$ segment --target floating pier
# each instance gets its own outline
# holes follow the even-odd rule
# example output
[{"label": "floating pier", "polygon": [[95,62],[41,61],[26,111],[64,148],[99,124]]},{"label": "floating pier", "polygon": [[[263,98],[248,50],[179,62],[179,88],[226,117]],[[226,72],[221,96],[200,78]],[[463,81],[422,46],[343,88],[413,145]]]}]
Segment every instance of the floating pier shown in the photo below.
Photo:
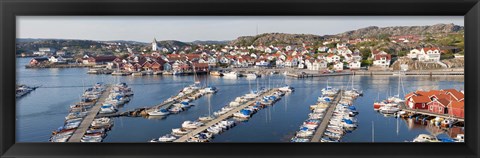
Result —
[{"label": "floating pier", "polygon": [[106,90],[102,92],[102,94],[98,100],[96,101],[94,105],[88,113],[86,117],[84,118],[79,126],[75,131],[68,141],[69,142],[81,142],[81,139],[84,135],[90,126],[93,121],[96,117],[100,110],[102,105],[105,101],[109,95],[112,88],[112,85],[106,85]]},{"label": "floating pier", "polygon": [[322,137],[325,131],[328,126],[330,120],[333,115],[334,109],[335,111],[336,106],[339,102],[342,97],[344,90],[339,90],[335,96],[332,102],[330,102],[327,110],[321,122],[311,140],[311,142],[320,142],[320,140]]},{"label": "floating pier", "polygon": [[194,136],[206,130],[210,127],[216,124],[233,116],[234,113],[238,112],[243,109],[255,103],[260,98],[264,98],[262,97],[267,96],[272,94],[276,91],[279,90],[275,88],[276,89],[271,89],[251,101],[250,101],[239,106],[222,115],[221,115],[214,119],[208,122],[185,135],[181,137],[174,141],[175,142],[186,142],[189,138]]}]

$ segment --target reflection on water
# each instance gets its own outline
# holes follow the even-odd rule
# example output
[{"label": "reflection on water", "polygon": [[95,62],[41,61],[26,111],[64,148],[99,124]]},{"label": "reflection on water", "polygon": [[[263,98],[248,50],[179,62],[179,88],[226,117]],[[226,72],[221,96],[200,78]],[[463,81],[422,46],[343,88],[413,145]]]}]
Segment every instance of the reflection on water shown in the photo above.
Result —
[{"label": "reflection on water", "polygon": [[[287,78],[282,75],[265,75],[258,79],[248,80],[246,78],[228,79],[216,76],[198,75],[202,85],[209,85],[217,87],[219,92],[208,97],[202,97],[191,103],[196,105],[181,113],[164,117],[126,117],[114,118],[115,124],[104,141],[109,142],[144,142],[171,132],[171,129],[180,127],[182,122],[188,120],[194,120],[201,116],[205,116],[220,109],[239,96],[262,87],[277,87],[287,84],[295,87],[295,92],[285,95],[279,102],[260,111],[248,120],[243,120],[235,127],[215,137],[212,142],[286,142],[293,136],[309,113],[309,106],[315,103],[320,94],[320,90],[327,85],[335,87],[352,88],[351,76],[342,76],[299,79]],[[18,59],[17,72],[17,82],[43,86],[17,101],[17,141],[24,142],[47,142],[52,130],[56,129],[63,124],[64,118],[68,113],[68,106],[78,101],[83,89],[100,81],[108,83],[125,82],[131,87],[135,94],[131,101],[120,110],[122,111],[155,105],[178,93],[183,87],[194,83],[193,76],[145,76],[139,77],[127,76],[92,75],[86,74],[87,69],[80,68],[58,69],[25,69],[23,65],[28,63],[29,58]],[[359,124],[358,129],[346,135],[342,141],[347,142],[371,142],[373,136],[376,142],[398,142],[409,141],[421,133],[438,133],[438,137],[449,137],[464,132],[461,128],[454,128],[446,131],[411,119],[398,119],[394,117],[386,117],[373,110],[372,105],[377,98],[384,99],[387,95],[398,94],[398,76],[355,76],[353,86],[363,90],[364,96],[357,99],[354,103],[360,113],[357,117]],[[462,76],[440,76],[430,77],[408,76],[402,79],[404,84],[400,91],[401,95],[418,89],[445,88],[463,89],[464,82]]]}]

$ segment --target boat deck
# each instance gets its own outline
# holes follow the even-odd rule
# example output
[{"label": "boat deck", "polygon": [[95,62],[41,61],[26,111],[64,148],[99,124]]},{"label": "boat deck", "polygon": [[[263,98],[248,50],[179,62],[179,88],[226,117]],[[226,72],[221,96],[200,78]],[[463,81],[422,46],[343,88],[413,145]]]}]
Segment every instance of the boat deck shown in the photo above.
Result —
[{"label": "boat deck", "polygon": [[311,140],[311,142],[319,142],[323,135],[328,125],[330,120],[333,115],[334,110],[336,106],[339,102],[342,97],[343,91],[345,90],[339,90],[334,98],[332,102],[330,102],[326,113],[323,118],[314,135]]},{"label": "boat deck", "polygon": [[202,126],[196,129],[181,137],[174,141],[175,142],[186,142],[188,139],[189,138],[194,136],[195,135],[204,131],[208,128],[216,124],[233,116],[233,114],[245,108],[246,107],[251,105],[255,103],[258,99],[268,95],[270,95],[278,89],[274,88],[276,89],[272,89],[264,93],[253,100],[243,104],[228,112],[206,123]]},{"label": "boat deck", "polygon": [[79,126],[75,131],[68,141],[69,142],[80,142],[82,137],[83,137],[86,132],[97,115],[100,110],[102,105],[105,101],[110,93],[112,86],[110,85],[106,85],[106,89],[102,94],[98,100],[88,113],[86,117],[84,118]]}]

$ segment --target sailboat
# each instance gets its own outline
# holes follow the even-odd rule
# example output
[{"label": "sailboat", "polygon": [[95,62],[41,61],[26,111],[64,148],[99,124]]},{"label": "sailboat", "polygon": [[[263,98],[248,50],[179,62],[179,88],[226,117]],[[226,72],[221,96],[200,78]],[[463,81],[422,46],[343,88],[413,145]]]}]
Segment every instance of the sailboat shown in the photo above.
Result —
[{"label": "sailboat", "polygon": [[398,84],[398,91],[397,95],[395,95],[391,97],[390,97],[387,99],[389,103],[390,102],[399,103],[404,102],[404,100],[400,98],[400,91],[401,83],[403,87],[403,83],[402,80],[401,75],[399,75]]},{"label": "sailboat", "polygon": [[207,75],[206,80],[205,85],[206,83],[206,88],[203,89],[204,93],[211,94],[216,93],[218,91],[216,87],[210,86],[208,86],[208,77]]},{"label": "sailboat", "polygon": [[211,110],[210,97],[212,96],[207,96],[208,100],[207,98],[208,102],[208,109],[209,111],[208,116],[199,117],[199,118],[198,120],[202,122],[207,122],[213,120],[214,118],[211,114]]},{"label": "sailboat", "polygon": [[354,75],[352,75],[352,80],[351,78],[352,82],[352,89],[350,90],[345,91],[345,95],[349,96],[356,97],[363,95],[363,92],[360,90],[355,89],[354,86]]}]

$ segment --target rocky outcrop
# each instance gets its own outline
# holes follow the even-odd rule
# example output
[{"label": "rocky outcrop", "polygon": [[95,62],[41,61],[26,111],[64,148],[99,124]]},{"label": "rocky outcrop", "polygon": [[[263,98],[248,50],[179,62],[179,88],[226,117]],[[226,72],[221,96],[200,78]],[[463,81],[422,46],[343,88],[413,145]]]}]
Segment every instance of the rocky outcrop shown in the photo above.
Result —
[{"label": "rocky outcrop", "polygon": [[386,35],[393,35],[391,36],[400,35],[418,35],[425,34],[430,33],[428,34],[449,33],[455,33],[464,30],[464,26],[455,25],[451,23],[452,24],[439,24],[427,26],[401,26],[387,27],[383,27],[381,28],[376,26],[372,26],[355,30],[349,31],[339,34],[338,33],[337,36],[342,37],[357,38],[364,37],[376,37],[383,34]]},{"label": "rocky outcrop", "polygon": [[464,60],[462,59],[452,59],[442,60],[441,63],[435,62],[423,62],[406,58],[402,58],[394,62],[391,66],[394,70],[398,70],[400,69],[400,65],[404,64],[408,65],[408,69],[411,70],[431,70],[449,68],[463,68],[464,66]]}]

